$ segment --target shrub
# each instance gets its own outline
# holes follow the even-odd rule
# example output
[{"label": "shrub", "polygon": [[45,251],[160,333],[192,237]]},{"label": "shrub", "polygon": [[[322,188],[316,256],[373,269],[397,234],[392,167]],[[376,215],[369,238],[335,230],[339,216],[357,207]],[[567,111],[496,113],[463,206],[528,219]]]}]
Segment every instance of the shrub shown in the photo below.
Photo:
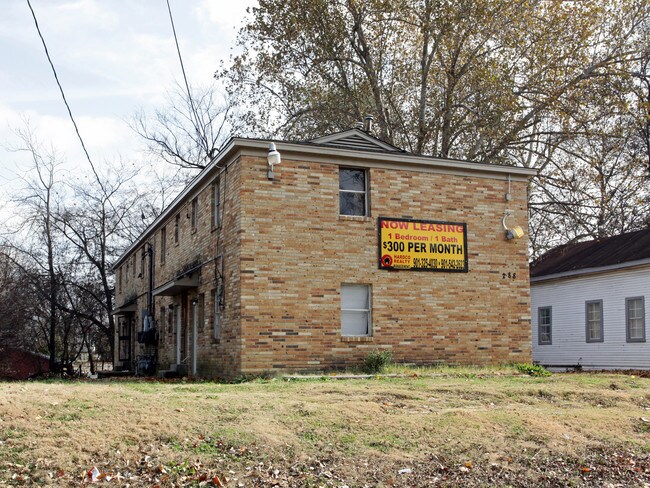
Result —
[{"label": "shrub", "polygon": [[390,364],[392,359],[392,355],[391,351],[387,350],[381,351],[376,350],[371,352],[370,352],[364,360],[363,371],[369,374],[376,374],[381,372]]},{"label": "shrub", "polygon": [[550,372],[542,366],[540,365],[525,363],[520,363],[515,365],[516,369],[520,372],[531,376],[542,377],[546,377],[551,375],[551,372]]}]

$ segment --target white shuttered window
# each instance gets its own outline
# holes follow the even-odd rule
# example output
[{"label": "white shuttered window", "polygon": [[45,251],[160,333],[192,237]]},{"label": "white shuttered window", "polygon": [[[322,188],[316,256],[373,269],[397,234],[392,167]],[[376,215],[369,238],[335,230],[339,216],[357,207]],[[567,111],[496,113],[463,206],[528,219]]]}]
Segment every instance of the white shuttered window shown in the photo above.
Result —
[{"label": "white shuttered window", "polygon": [[627,298],[626,302],[627,342],[645,342],[645,324],[644,297],[637,297],[633,298]]}]

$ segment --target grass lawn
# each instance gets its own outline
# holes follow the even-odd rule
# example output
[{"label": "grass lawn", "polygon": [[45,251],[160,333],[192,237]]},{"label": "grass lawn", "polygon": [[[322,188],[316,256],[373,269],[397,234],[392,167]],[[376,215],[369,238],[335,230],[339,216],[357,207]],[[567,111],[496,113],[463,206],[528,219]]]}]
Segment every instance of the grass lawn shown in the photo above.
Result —
[{"label": "grass lawn", "polygon": [[555,374],[545,379],[521,375],[514,369],[464,369],[405,371],[410,377],[354,380],[317,379],[294,381],[258,380],[240,384],[222,384],[207,382],[158,382],[144,380],[0,383],[0,485],[79,486],[90,482],[87,472],[95,466],[99,484],[116,486],[350,486],[650,486],[650,378],[619,374]]}]

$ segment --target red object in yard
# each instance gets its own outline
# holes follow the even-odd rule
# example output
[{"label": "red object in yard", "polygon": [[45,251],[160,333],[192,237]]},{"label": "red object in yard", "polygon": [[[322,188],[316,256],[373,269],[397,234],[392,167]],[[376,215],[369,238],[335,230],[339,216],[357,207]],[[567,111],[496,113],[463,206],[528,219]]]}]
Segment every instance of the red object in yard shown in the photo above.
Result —
[{"label": "red object in yard", "polygon": [[18,348],[8,347],[10,348],[0,348],[0,379],[24,380],[49,372],[49,358],[42,354],[36,353]]}]

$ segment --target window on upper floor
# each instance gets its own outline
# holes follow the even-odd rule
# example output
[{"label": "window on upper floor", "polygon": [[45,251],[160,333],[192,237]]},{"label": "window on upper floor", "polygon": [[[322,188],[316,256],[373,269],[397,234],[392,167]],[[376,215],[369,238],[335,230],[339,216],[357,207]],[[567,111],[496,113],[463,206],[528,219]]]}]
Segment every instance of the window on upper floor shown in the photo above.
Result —
[{"label": "window on upper floor", "polygon": [[216,179],[212,185],[212,228],[218,228],[221,223],[221,216],[220,212],[221,210],[221,195],[220,180]]},{"label": "window on upper floor", "polygon": [[595,300],[593,301],[587,301],[585,306],[586,324],[586,342],[604,342],[603,323],[603,300]]},{"label": "window on upper floor", "polygon": [[543,345],[552,344],[552,307],[538,307],[538,344]]},{"label": "window on upper floor", "polygon": [[339,211],[340,215],[365,216],[369,216],[368,187],[368,175],[367,171],[363,169],[347,168],[339,168]]},{"label": "window on upper floor", "polygon": [[163,264],[165,263],[166,255],[167,242],[166,233],[166,226],[165,226],[161,228],[160,235],[160,263]]},{"label": "window on upper floor", "polygon": [[174,231],[174,243],[178,245],[180,238],[180,234],[181,228],[180,230],[181,222],[181,217],[180,213],[175,216]]},{"label": "window on upper floor", "polygon": [[632,298],[626,298],[626,336],[627,342],[645,342],[646,338],[645,331],[645,310],[644,297],[634,297]]},{"label": "window on upper floor", "polygon": [[341,336],[372,336],[371,323],[371,289],[370,285],[360,284],[341,284]]},{"label": "window on upper floor", "polygon": [[196,231],[198,223],[198,197],[196,197],[192,200],[191,205],[191,214],[190,218],[191,222],[191,231],[194,232]]}]

